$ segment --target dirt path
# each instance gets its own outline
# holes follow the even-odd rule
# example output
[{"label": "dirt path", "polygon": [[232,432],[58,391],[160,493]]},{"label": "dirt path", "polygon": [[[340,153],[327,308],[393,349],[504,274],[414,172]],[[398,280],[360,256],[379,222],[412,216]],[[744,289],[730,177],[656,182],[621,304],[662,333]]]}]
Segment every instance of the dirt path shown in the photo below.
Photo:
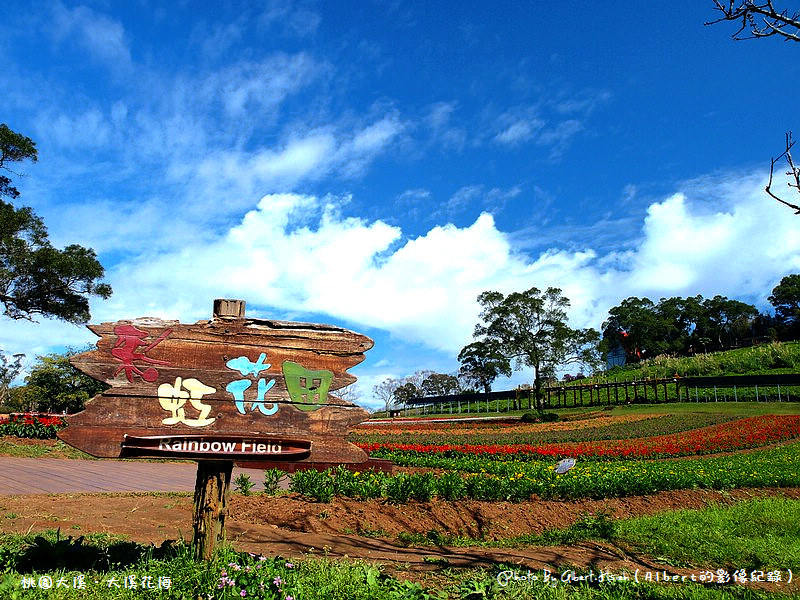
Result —
[{"label": "dirt path", "polygon": [[[339,498],[328,504],[309,502],[293,493],[277,497],[233,494],[226,524],[229,539],[241,550],[296,558],[308,553],[355,558],[382,563],[393,572],[436,571],[444,566],[461,567],[515,565],[520,569],[561,571],[565,566],[604,568],[614,572],[661,571],[687,575],[698,572],[661,565],[646,557],[630,555],[609,544],[589,542],[557,547],[495,548],[406,547],[397,542],[397,533],[438,533],[498,539],[566,527],[588,514],[606,514],[619,518],[684,508],[701,508],[711,504],[726,504],[771,494],[800,499],[800,488],[731,490],[727,492],[696,490],[664,492],[645,497],[565,502],[549,501],[514,503],[466,501],[449,503],[436,501],[395,506],[375,501],[361,502]],[[187,494],[142,494],[65,494],[0,496],[0,531],[24,533],[60,528],[63,535],[77,536],[92,532],[119,534],[137,542],[158,544],[167,539],[191,539],[191,497]]]}]

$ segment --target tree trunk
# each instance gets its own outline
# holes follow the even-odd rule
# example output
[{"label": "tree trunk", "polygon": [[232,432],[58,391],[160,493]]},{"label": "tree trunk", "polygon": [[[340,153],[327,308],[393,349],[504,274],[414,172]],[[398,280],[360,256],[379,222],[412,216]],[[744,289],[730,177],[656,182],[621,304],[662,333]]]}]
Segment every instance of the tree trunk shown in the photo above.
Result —
[{"label": "tree trunk", "polygon": [[217,543],[224,541],[225,533],[224,521],[227,509],[227,499],[233,465],[233,461],[199,461],[197,471],[194,499],[193,523],[194,527],[193,546],[195,560],[211,561]]}]

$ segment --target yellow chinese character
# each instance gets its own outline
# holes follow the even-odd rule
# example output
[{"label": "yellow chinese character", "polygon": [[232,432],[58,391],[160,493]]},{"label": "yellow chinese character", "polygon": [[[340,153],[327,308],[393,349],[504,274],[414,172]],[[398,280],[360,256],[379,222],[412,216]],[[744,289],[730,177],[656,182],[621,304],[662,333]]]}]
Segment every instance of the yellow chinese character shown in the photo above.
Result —
[{"label": "yellow chinese character", "polygon": [[[212,406],[203,403],[199,400],[205,395],[216,392],[215,388],[207,386],[198,380],[193,378],[183,381],[181,377],[176,377],[174,385],[166,383],[160,385],[158,389],[159,403],[163,409],[170,412],[171,416],[162,420],[162,424],[169,425],[181,423],[194,427],[206,426],[214,422],[216,418],[208,418]],[[197,419],[186,418],[184,406],[188,398],[190,405],[200,412]]]}]

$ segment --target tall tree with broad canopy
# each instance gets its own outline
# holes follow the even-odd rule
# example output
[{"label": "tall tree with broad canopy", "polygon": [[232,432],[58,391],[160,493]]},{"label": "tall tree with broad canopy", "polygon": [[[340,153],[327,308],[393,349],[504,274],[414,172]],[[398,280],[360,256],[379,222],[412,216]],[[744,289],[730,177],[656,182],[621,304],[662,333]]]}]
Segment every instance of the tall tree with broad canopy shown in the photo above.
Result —
[{"label": "tall tree with broad canopy", "polygon": [[605,353],[611,350],[618,344],[622,346],[629,360],[637,360],[648,355],[656,355],[666,350],[669,326],[661,317],[656,310],[655,304],[648,298],[631,297],[622,301],[620,305],[609,309],[609,318],[602,324],[603,338],[601,348]]},{"label": "tall tree with broad canopy", "polygon": [[715,346],[720,349],[732,345],[735,340],[747,337],[754,319],[759,314],[755,306],[736,300],[729,299],[720,295],[716,295],[712,298],[703,301],[704,319],[704,330],[706,337],[713,339]]},{"label": "tall tree with broad canopy", "polygon": [[28,207],[15,208],[8,200],[16,200],[20,194],[6,173],[17,175],[8,165],[29,160],[35,163],[38,159],[38,153],[34,142],[29,138],[13,131],[5,124],[0,124],[0,302],[3,306],[5,316],[15,319],[33,319],[34,314],[78,324],[86,323],[90,317],[88,297],[93,295],[108,299],[112,292],[110,285],[100,282],[105,273],[93,250],[74,244],[60,250],[51,245],[44,222]]},{"label": "tall tree with broad canopy", "polygon": [[499,375],[511,376],[512,372],[510,361],[503,353],[498,341],[493,339],[487,339],[473,342],[464,347],[458,355],[458,359],[461,364],[459,375],[469,384],[483,389],[484,393],[488,394],[491,390],[491,385]]},{"label": "tall tree with broad canopy", "polygon": [[595,368],[600,364],[597,346],[599,335],[595,329],[573,329],[568,326],[566,310],[570,304],[559,288],[549,287],[543,292],[535,286],[525,291],[511,293],[506,296],[497,291],[488,291],[478,295],[478,301],[482,308],[480,318],[482,322],[475,326],[474,336],[496,343],[505,358],[517,368],[530,367],[534,373],[534,396],[539,409],[544,408],[542,388],[545,380],[554,376],[557,367],[572,363],[578,363]]},{"label": "tall tree with broad canopy", "polygon": [[394,389],[393,395],[396,406],[406,406],[411,399],[422,396],[423,395],[421,389],[411,381],[407,380]]},{"label": "tall tree with broad canopy", "polygon": [[421,390],[424,396],[440,396],[458,394],[461,390],[460,382],[456,376],[447,374],[437,373],[431,373],[424,378],[421,385]]}]

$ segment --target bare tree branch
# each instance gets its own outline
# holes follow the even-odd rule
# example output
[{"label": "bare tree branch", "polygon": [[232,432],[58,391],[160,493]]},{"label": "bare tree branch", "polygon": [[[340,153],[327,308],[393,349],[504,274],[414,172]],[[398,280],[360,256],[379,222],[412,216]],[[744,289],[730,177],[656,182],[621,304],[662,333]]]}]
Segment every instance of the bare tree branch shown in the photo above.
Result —
[{"label": "bare tree branch", "polygon": [[[772,0],[763,0],[759,2],[755,0],[713,0],[715,7],[722,15],[719,19],[704,23],[710,25],[725,21],[739,22],[740,27],[731,37],[736,40],[770,37],[776,35],[788,41],[800,42],[800,11],[779,10],[774,7]],[[751,35],[742,35],[746,30]]]},{"label": "bare tree branch", "polygon": [[[788,41],[800,42],[800,10],[776,9],[772,0],[713,0],[715,10],[721,13],[722,17],[704,24],[710,25],[726,21],[738,22],[740,27],[731,37],[736,40],[770,37],[776,35]],[[769,180],[765,190],[770,197],[794,210],[796,215],[800,215],[800,206],[784,199],[772,191],[775,164],[785,158],[790,170],[785,173],[794,183],[788,181],[787,186],[800,194],[800,168],[795,166],[791,153],[794,143],[791,131],[786,133],[786,142],[785,149],[778,157],[771,160]],[[751,35],[742,35],[746,30]]]},{"label": "bare tree branch", "polygon": [[794,210],[796,214],[800,214],[800,206],[789,202],[781,198],[771,190],[775,165],[783,158],[785,158],[790,169],[785,174],[795,181],[793,182],[787,182],[787,186],[794,189],[800,194],[800,167],[796,167],[791,156],[791,150],[795,143],[790,132],[786,132],[786,148],[779,156],[771,160],[770,173],[769,180],[765,190],[772,198]]}]

